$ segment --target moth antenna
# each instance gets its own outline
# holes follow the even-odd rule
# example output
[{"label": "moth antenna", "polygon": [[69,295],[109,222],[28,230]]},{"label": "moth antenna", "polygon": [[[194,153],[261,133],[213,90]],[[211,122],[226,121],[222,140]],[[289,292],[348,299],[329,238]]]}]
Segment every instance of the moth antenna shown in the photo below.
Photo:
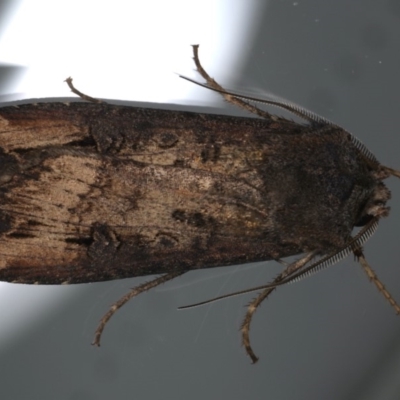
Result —
[{"label": "moth antenna", "polygon": [[374,168],[376,168],[381,165],[380,164],[376,157],[373,154],[361,141],[352,134],[350,132],[346,131],[350,136],[351,141],[353,144],[362,155],[371,163]]},{"label": "moth antenna", "polygon": [[189,305],[178,307],[179,310],[193,308],[216,302],[220,300],[226,299],[232,297],[238,296],[244,294],[267,288],[274,288],[280,284],[272,285],[265,285],[248,289],[243,290],[219,296],[203,301],[197,303],[193,303]]},{"label": "moth antenna", "polygon": [[100,342],[102,333],[106,325],[110,319],[116,312],[120,308],[125,304],[132,298],[155,287],[159,285],[175,278],[185,273],[187,271],[174,271],[142,284],[134,288],[129,292],[112,305],[108,312],[103,316],[96,330],[94,339],[92,345],[100,346]]},{"label": "moth antenna", "polygon": [[[234,292],[219,296],[203,301],[197,303],[193,303],[189,305],[178,307],[179,310],[193,308],[216,302],[225,299],[261,290],[275,288],[279,286],[282,286],[288,282],[283,281],[281,282],[268,284],[246,289],[240,291]],[[289,263],[284,263],[284,265],[289,266]],[[275,260],[278,261],[280,260]]]},{"label": "moth antenna", "polygon": [[77,95],[84,100],[95,103],[105,103],[104,101],[94,98],[83,93],[76,89],[72,82],[74,80],[70,77],[68,77],[65,81],[69,87],[71,91],[72,92]]},{"label": "moth antenna", "polygon": [[375,217],[358,232],[345,246],[345,247],[333,253],[327,255],[296,274],[285,280],[282,284],[297,282],[302,279],[312,275],[337,263],[348,256],[350,253],[354,252],[354,249],[361,248],[371,237],[375,232],[377,230],[379,218]]},{"label": "moth antenna", "polygon": [[[197,303],[193,303],[189,305],[178,307],[179,310],[193,308],[216,302],[225,299],[261,290],[268,289],[272,289],[277,287],[282,286],[288,282],[283,281],[281,282],[268,284],[246,289],[240,291],[234,292],[219,296],[203,301]],[[283,260],[274,260],[279,262],[288,267],[291,264],[281,261]]]}]

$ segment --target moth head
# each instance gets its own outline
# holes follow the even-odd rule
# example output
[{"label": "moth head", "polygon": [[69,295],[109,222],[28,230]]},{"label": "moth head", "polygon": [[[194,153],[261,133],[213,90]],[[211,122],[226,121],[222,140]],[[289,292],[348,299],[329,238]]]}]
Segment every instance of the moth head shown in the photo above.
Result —
[{"label": "moth head", "polygon": [[366,203],[361,206],[357,220],[354,226],[360,227],[365,225],[369,222],[374,218],[380,218],[388,216],[391,207],[386,206],[387,201],[391,198],[391,194],[389,190],[381,180],[377,184]]},{"label": "moth head", "polygon": [[373,155],[355,138],[351,136],[351,139],[359,150],[364,159],[370,166],[372,171],[371,173],[376,185],[368,197],[367,201],[360,207],[359,213],[356,221],[355,226],[359,227],[364,226],[373,219],[379,220],[380,218],[388,216],[391,207],[386,206],[387,201],[391,198],[391,194],[389,190],[382,181],[392,176],[400,178],[400,171],[381,165]]}]

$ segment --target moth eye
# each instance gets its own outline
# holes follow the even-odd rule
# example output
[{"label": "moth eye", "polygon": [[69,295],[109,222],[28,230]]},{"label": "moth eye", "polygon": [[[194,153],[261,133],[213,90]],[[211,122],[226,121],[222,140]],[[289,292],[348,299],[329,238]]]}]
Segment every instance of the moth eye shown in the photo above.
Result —
[{"label": "moth eye", "polygon": [[353,226],[360,227],[365,225],[370,222],[372,218],[379,218],[387,216],[389,213],[389,209],[390,208],[386,207],[386,202],[390,199],[391,195],[390,192],[382,182],[378,182],[374,189],[373,189],[372,193],[364,192],[365,197],[359,206],[357,217],[355,218],[356,222]]},{"label": "moth eye", "polygon": [[385,206],[385,202],[379,199],[374,201],[373,200],[373,204],[369,204],[365,207],[361,207],[361,210],[357,219],[357,221],[354,226],[361,227],[365,225],[370,222],[372,218],[379,218],[387,216],[389,213],[390,208]]},{"label": "moth eye", "polygon": [[365,225],[369,222],[370,222],[373,217],[374,216],[367,214],[365,214],[361,216],[355,224],[356,227],[361,227]]},{"label": "moth eye", "polygon": [[355,220],[356,221],[354,225],[356,227],[361,227],[367,224],[373,217],[369,211],[369,199],[365,199],[359,206],[358,212],[356,217]]}]

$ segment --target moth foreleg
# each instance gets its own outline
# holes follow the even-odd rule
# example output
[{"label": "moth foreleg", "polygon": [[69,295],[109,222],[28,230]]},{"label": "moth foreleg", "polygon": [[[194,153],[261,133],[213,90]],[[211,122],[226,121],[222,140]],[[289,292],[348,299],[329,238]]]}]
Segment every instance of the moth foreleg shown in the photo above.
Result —
[{"label": "moth foreleg", "polygon": [[175,278],[181,275],[187,271],[174,271],[156,278],[148,282],[146,282],[134,288],[128,293],[121,298],[115,303],[111,307],[107,313],[103,316],[96,330],[94,339],[92,345],[100,346],[100,342],[102,333],[106,325],[110,319],[116,312],[120,308],[125,304],[132,298],[155,287],[159,285]]}]

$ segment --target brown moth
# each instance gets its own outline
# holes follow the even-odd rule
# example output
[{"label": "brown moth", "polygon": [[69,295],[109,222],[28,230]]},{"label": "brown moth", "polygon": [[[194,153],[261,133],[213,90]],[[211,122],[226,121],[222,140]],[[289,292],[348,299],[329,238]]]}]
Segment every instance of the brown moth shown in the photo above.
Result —
[{"label": "brown moth", "polygon": [[[205,87],[221,93],[226,100],[258,116],[250,118],[112,105],[86,96],[72,86],[71,79],[67,80],[73,92],[89,102],[27,104],[0,108],[0,280],[15,283],[46,284],[85,283],[156,274],[160,276],[136,288],[118,301],[102,319],[96,333],[94,344],[99,345],[104,326],[116,310],[136,295],[191,270],[266,260],[277,260],[291,255],[304,254],[301,259],[291,264],[270,284],[259,288],[262,292],[250,304],[242,327],[243,343],[253,362],[258,361],[250,345],[249,329],[252,316],[260,303],[278,286],[335,263],[351,253],[355,254],[371,279],[399,313],[400,308],[377,278],[363,256],[362,247],[375,230],[380,218],[387,215],[390,193],[382,181],[390,176],[400,177],[400,172],[384,166],[353,136],[343,128],[289,103],[255,99],[224,90],[203,70],[198,57],[198,46],[193,46],[197,70],[206,81]],[[253,105],[253,100],[284,108],[304,120],[299,123],[269,113]],[[362,228],[352,237],[355,227]]]}]

